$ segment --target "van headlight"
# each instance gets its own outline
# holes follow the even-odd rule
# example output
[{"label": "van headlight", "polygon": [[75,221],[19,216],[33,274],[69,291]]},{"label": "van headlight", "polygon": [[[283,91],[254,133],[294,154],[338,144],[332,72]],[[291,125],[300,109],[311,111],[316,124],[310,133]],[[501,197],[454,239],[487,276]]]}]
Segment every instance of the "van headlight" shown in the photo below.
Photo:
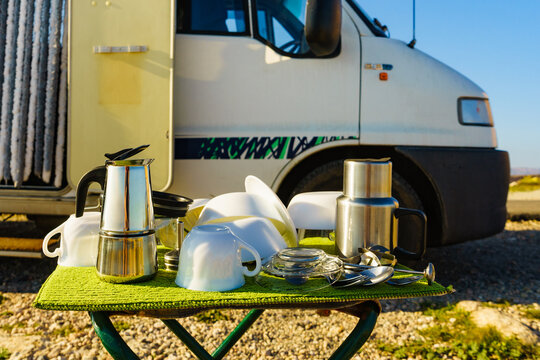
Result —
[{"label": "van headlight", "polygon": [[489,100],[482,98],[458,98],[458,108],[459,122],[464,125],[472,125],[489,126],[493,126],[493,121],[491,111],[489,104]]}]

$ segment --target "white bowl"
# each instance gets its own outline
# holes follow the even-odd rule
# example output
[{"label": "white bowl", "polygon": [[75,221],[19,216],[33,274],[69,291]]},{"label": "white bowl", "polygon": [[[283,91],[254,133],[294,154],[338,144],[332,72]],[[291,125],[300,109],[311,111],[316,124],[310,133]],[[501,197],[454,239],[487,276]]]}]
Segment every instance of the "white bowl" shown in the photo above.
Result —
[{"label": "white bowl", "polygon": [[[269,261],[272,256],[282,249],[288,247],[283,238],[271,221],[265,218],[257,217],[249,217],[226,222],[220,222],[219,225],[229,228],[233,234],[257,250],[261,258],[263,264]],[[256,260],[252,253],[242,249],[241,257],[243,263]]]},{"label": "white bowl", "polygon": [[266,199],[262,196],[255,194],[251,194],[243,192],[235,192],[219,195],[207,202],[200,214],[197,225],[205,224],[218,219],[230,217],[246,217],[253,216],[274,219],[282,221],[281,216],[277,209]]},{"label": "white bowl", "polygon": [[245,179],[245,183],[244,183],[246,192],[252,194],[256,194],[264,197],[268,202],[272,204],[279,213],[281,221],[285,224],[288,233],[292,234],[295,242],[294,246],[298,246],[298,239],[294,222],[286,208],[275,192],[267,185],[261,180],[255,176],[249,174]]},{"label": "white bowl", "polygon": [[331,230],[335,229],[336,219],[337,198],[342,195],[342,191],[322,191],[318,192],[308,192],[298,194],[291,199],[287,209],[297,229],[326,230]]},{"label": "white bowl", "polygon": [[281,212],[266,198],[260,195],[240,192],[230,193],[220,195],[210,200],[204,207],[196,223],[198,225],[227,222],[250,217],[262,217],[271,221],[284,239],[288,246],[297,246],[297,239],[295,227],[286,226],[286,219],[284,219]]}]

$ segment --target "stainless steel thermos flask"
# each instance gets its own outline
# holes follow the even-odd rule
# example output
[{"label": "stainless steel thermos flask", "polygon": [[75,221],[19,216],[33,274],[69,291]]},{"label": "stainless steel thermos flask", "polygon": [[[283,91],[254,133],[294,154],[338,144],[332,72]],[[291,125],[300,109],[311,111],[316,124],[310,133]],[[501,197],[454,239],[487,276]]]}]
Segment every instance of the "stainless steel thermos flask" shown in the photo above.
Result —
[{"label": "stainless steel thermos flask", "polygon": [[[392,163],[386,158],[384,159],[348,159],[344,163],[343,195],[337,198],[337,206],[335,240],[337,254],[343,258],[349,258],[360,254],[360,248],[369,248],[375,245],[380,245],[388,249],[398,257],[414,259],[419,259],[423,256],[425,249],[426,215],[421,211],[412,209],[400,208],[397,200],[391,196],[392,182]],[[422,233],[418,234],[422,246],[420,252],[414,253],[398,247],[398,218],[405,215],[411,215],[418,216],[422,222]]]}]

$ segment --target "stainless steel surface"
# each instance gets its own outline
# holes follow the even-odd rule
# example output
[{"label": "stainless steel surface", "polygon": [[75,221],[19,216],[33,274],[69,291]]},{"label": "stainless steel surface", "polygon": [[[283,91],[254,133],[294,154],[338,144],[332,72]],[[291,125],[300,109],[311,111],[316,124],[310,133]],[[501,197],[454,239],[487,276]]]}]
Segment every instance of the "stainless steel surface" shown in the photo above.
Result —
[{"label": "stainless steel surface", "polygon": [[175,264],[169,264],[165,263],[165,269],[169,271],[178,271],[178,264],[174,265]]},{"label": "stainless steel surface", "polygon": [[395,209],[399,206],[398,201],[391,197],[392,163],[387,159],[347,159],[344,164],[344,174],[343,195],[337,198],[336,227],[335,235],[336,251],[341,258],[351,258],[360,254],[359,248],[368,248],[374,245],[382,245],[392,250],[397,244],[397,219],[393,216]]},{"label": "stainless steel surface", "polygon": [[361,285],[368,286],[375,285],[379,283],[385,282],[393,276],[394,272],[394,268],[387,266],[378,266],[362,271],[360,274],[368,277],[368,280]]},{"label": "stainless steel surface", "polygon": [[435,268],[433,264],[429,263],[423,272],[411,270],[397,269],[395,271],[404,273],[415,274],[419,274],[425,277],[428,283],[428,285],[431,285],[435,280]]},{"label": "stainless steel surface", "polygon": [[360,285],[368,281],[370,279],[365,275],[357,273],[343,272],[344,279],[340,279],[336,280],[329,276],[326,276],[327,281],[331,284],[332,287],[337,288],[342,288]]},{"label": "stainless steel surface", "polygon": [[167,270],[176,271],[178,270],[179,260],[179,251],[180,250],[176,249],[168,252],[164,255],[164,261],[165,267]]},{"label": "stainless steel surface", "polygon": [[167,252],[164,256],[164,262],[166,270],[174,271],[178,271],[179,259],[180,249],[183,241],[184,235],[184,231],[183,222],[177,219],[177,227],[178,225],[177,232],[178,232],[177,239],[177,243],[174,250]]},{"label": "stainless steel surface", "polygon": [[[362,248],[370,248],[374,246],[381,246],[389,249],[396,255],[413,259],[420,259],[425,251],[426,219],[425,214],[419,210],[400,208],[398,201],[391,196],[392,172],[392,163],[387,159],[373,160],[369,159],[361,160],[350,159],[345,161],[344,168],[344,188],[343,195],[337,198],[335,241],[336,253],[342,258],[352,258],[360,254]],[[398,247],[398,218],[411,215],[419,217],[423,225],[423,230],[419,235],[419,240],[422,245],[420,251],[414,252]]]},{"label": "stainless steel surface", "polygon": [[181,249],[182,244],[184,239],[184,224],[181,220],[177,219],[177,241],[176,248],[174,249],[178,250]]},{"label": "stainless steel surface", "polygon": [[333,282],[327,276],[327,279],[333,287],[337,288],[357,286],[369,286],[388,281],[394,275],[394,268],[387,266],[366,266],[366,268],[359,272],[355,269],[351,270],[346,270],[342,273],[343,278]]},{"label": "stainless steel surface", "polygon": [[343,189],[344,195],[353,198],[386,198],[391,197],[392,171],[392,164],[387,157],[384,159],[349,159],[344,161],[344,178]]},{"label": "stainless steel surface", "polygon": [[363,265],[351,263],[348,263],[344,262],[343,265],[345,270],[346,269],[356,271],[361,271],[373,268],[376,266],[368,265]]},{"label": "stainless steel surface", "polygon": [[351,198],[344,195],[337,198],[337,206],[335,240],[336,249],[338,256],[348,258],[356,256],[360,254],[359,248],[368,248],[374,245],[380,245],[392,249],[397,245],[397,219],[392,215],[398,206],[398,201],[391,197],[370,199],[368,198]]},{"label": "stainless steel surface", "polygon": [[387,284],[395,286],[402,286],[418,282],[419,280],[423,278],[423,276],[417,275],[415,276],[406,277],[400,278],[392,278],[385,282],[387,283]]},{"label": "stainless steel surface", "polygon": [[155,235],[153,232],[144,236],[123,237],[117,236],[108,236],[104,234],[100,234],[98,249],[98,255],[96,267],[99,278],[107,282],[116,283],[121,283],[138,282],[148,280],[155,276],[158,267],[157,258],[157,249]]},{"label": "stainless steel surface", "polygon": [[154,216],[151,191],[150,170],[149,166],[153,159],[143,159],[139,160],[106,161],[107,169],[104,200],[101,224],[101,231],[113,236],[116,235],[123,236],[129,234],[137,234],[154,229]]},{"label": "stainless steel surface", "polygon": [[[406,269],[394,268],[394,272],[413,274],[421,275],[426,278],[429,286],[435,281],[435,268],[432,263],[428,263],[427,267],[422,271],[408,270]],[[355,271],[364,271],[364,270],[377,268],[378,267],[366,265],[362,265],[347,263],[343,263],[343,268]]]}]

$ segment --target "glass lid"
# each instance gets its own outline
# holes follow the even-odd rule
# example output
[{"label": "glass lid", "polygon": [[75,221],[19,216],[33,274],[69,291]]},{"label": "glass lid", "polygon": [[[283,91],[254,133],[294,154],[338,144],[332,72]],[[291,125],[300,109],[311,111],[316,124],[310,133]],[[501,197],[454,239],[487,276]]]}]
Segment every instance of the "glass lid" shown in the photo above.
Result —
[{"label": "glass lid", "polygon": [[277,253],[276,256],[280,259],[284,261],[292,261],[302,263],[316,263],[324,259],[327,255],[323,250],[314,248],[285,248]]}]

